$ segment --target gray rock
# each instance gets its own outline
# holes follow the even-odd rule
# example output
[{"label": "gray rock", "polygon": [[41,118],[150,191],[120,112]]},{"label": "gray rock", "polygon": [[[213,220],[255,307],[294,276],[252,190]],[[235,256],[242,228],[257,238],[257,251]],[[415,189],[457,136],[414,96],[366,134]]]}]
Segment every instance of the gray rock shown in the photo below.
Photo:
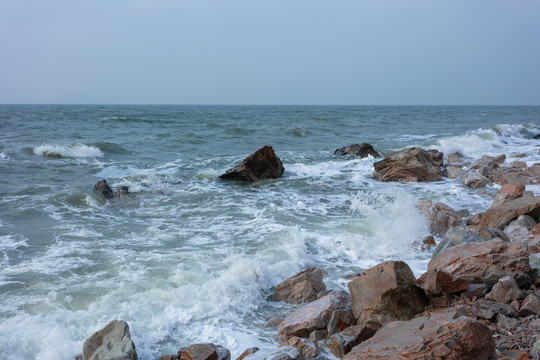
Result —
[{"label": "gray rock", "polygon": [[93,334],[84,342],[83,349],[83,360],[136,360],[138,359],[134,344],[131,338],[128,325],[125,321],[113,320],[102,329]]},{"label": "gray rock", "polygon": [[527,296],[522,303],[521,307],[518,313],[518,316],[523,317],[525,317],[531,315],[539,315],[540,313],[540,296],[537,296],[539,295],[533,293]]},{"label": "gray rock", "polygon": [[491,240],[498,238],[504,241],[511,241],[504,232],[498,229],[494,229],[485,227],[473,226],[457,226],[449,229],[441,241],[435,249],[432,256],[434,258],[445,249],[455,246],[460,245]]},{"label": "gray rock", "polygon": [[246,356],[243,360],[288,360],[301,359],[301,355],[297,349],[291,346],[284,346],[277,349],[262,349],[253,354]]},{"label": "gray rock", "polygon": [[530,352],[534,360],[540,360],[540,337],[534,344]]},{"label": "gray rock", "polygon": [[456,211],[446,204],[439,202],[434,203],[430,200],[419,200],[418,210],[425,216],[429,227],[430,233],[437,236],[442,236],[452,227],[463,225],[463,221]]},{"label": "gray rock", "polygon": [[298,350],[302,359],[311,359],[316,357],[319,353],[318,349],[314,341],[307,339],[300,338],[295,336],[290,338],[284,343],[280,346],[286,347],[284,346],[292,346]]},{"label": "gray rock", "polygon": [[485,296],[485,299],[492,300],[503,303],[509,303],[514,300],[518,300],[523,298],[524,296],[523,292],[519,288],[515,280],[512,276],[506,276],[502,278],[495,284],[490,293]]},{"label": "gray rock", "polygon": [[341,358],[346,354],[351,351],[352,348],[362,342],[372,337],[376,333],[376,329],[366,325],[360,326],[361,325],[356,325],[347,328],[341,332],[334,334],[330,337],[326,343],[327,348],[329,349],[331,353],[335,355],[336,357]]},{"label": "gray rock", "polygon": [[468,187],[471,188],[476,189],[485,187],[485,186],[491,182],[490,180],[481,174],[473,170],[469,170],[464,173],[463,176],[460,177],[463,184]]}]

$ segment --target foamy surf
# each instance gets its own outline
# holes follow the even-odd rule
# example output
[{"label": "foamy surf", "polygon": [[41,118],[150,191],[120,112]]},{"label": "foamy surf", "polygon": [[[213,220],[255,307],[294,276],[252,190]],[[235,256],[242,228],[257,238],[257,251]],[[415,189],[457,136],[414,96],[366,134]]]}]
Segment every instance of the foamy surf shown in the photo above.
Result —
[{"label": "foamy surf", "polygon": [[77,144],[65,145],[51,145],[45,144],[37,146],[33,148],[33,154],[46,157],[73,158],[84,158],[103,157],[104,153],[98,148],[94,146],[89,146],[82,144],[75,143]]}]

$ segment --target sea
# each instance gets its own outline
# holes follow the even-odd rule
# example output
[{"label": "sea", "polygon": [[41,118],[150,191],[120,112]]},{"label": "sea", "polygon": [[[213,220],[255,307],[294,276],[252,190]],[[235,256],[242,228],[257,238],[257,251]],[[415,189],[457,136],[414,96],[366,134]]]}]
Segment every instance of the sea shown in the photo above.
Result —
[{"label": "sea", "polygon": [[[519,159],[530,165],[539,162],[540,106],[220,106],[0,105],[0,359],[72,360],[81,353],[85,339],[114,319],[127,321],[140,359],[156,359],[193,343],[209,342],[229,348],[234,359],[247,347],[277,348],[277,329],[267,323],[294,311],[298,305],[270,301],[274,285],[308,267],[322,268],[328,290],[347,289],[348,277],[387,260],[405,260],[417,277],[425,271],[432,254],[421,250],[417,243],[430,233],[416,206],[421,199],[440,201],[466,214],[484,211],[491,204],[497,185],[478,190],[466,188],[457,178],[431,183],[382,183],[371,178],[375,158],[336,157],[333,151],[345,145],[367,142],[384,156],[411,146],[441,150],[446,156],[457,151],[470,158],[507,154],[506,164]],[[219,176],[264,145],[271,145],[286,168],[283,177],[249,183],[220,180]],[[94,183],[104,178],[113,188],[128,186],[130,195],[107,202],[94,192]],[[527,186],[538,195],[540,186]]]}]

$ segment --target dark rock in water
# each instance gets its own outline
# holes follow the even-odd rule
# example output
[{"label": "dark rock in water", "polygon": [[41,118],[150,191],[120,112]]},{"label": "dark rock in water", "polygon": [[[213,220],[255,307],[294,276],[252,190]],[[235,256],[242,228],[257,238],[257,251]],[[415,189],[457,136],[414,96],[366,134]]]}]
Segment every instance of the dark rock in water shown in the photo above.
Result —
[{"label": "dark rock in water", "polygon": [[277,178],[281,177],[284,171],[283,165],[280,159],[276,156],[272,147],[265,144],[264,146],[243,160],[241,164],[229,170],[224,174],[219,177],[222,179],[228,179],[244,181],[252,181],[270,178]]},{"label": "dark rock in water", "polygon": [[430,155],[435,163],[439,166],[443,166],[443,153],[438,151],[439,150],[431,149],[426,151],[430,154]]},{"label": "dark rock in water", "polygon": [[378,152],[373,148],[373,146],[367,143],[360,144],[354,144],[337,149],[333,154],[339,156],[344,156],[348,155],[357,156],[363,158],[365,158],[371,155],[375,158],[379,158],[380,156]]},{"label": "dark rock in water", "polygon": [[534,139],[540,139],[540,134],[538,134],[534,136]]},{"label": "dark rock in water", "polygon": [[376,179],[382,181],[395,181],[418,182],[438,181],[442,180],[442,172],[439,160],[439,154],[432,152],[428,152],[422,149],[416,147],[403,150],[392,154],[383,160],[374,163],[375,172],[373,176]]},{"label": "dark rock in water", "polygon": [[112,190],[104,179],[97,182],[94,187],[95,191],[106,199],[113,199],[115,196]]}]

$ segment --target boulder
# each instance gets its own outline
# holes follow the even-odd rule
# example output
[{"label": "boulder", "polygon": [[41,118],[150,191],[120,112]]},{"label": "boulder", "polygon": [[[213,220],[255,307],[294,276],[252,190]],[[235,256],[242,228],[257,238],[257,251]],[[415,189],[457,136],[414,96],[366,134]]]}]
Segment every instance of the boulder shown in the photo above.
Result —
[{"label": "boulder", "polygon": [[[428,271],[438,269],[442,269],[451,274],[455,280],[461,279],[465,280],[470,284],[485,284],[492,287],[501,278],[507,276],[512,276],[520,287],[525,288],[530,285],[529,270],[530,272],[529,255],[525,244],[507,242],[500,239],[493,239],[493,240],[471,243],[450,247],[446,249],[433,258],[428,265]],[[437,286],[427,283],[425,288],[434,288]],[[429,278],[425,280],[428,282]]]},{"label": "boulder", "polygon": [[489,227],[502,229],[512,221],[522,215],[529,215],[534,219],[538,219],[540,215],[540,196],[532,197],[524,196],[513,200],[512,200],[504,204],[489,208],[482,216],[480,223],[480,225]]},{"label": "boulder", "polygon": [[246,357],[255,353],[260,350],[258,347],[252,347],[245,350],[244,351],[236,360],[242,360]]},{"label": "boulder", "polygon": [[456,211],[449,206],[440,202],[433,203],[431,200],[419,200],[418,210],[424,215],[428,223],[429,228],[431,235],[442,236],[451,228],[457,226],[462,225],[463,221]]},{"label": "boulder", "polygon": [[107,199],[113,199],[115,196],[113,190],[110,188],[105,179],[104,179],[97,182],[94,187],[95,191],[104,198]]},{"label": "boulder", "polygon": [[533,184],[538,184],[540,180],[540,165],[535,164],[530,167],[526,168],[514,167],[500,167],[492,171],[489,176],[490,180],[498,184],[503,185],[507,183],[518,182],[526,185]]},{"label": "boulder", "polygon": [[323,277],[322,270],[315,268],[310,268],[296,274],[290,278],[277,285],[274,289],[273,300],[276,301],[283,301],[296,304],[308,302],[316,300],[319,293],[326,290],[326,286],[323,281]]},{"label": "boulder", "polygon": [[388,261],[366,270],[361,276],[348,283],[348,287],[350,291],[352,308],[359,325],[369,325],[375,328],[379,328],[389,321],[397,319],[406,321],[424,310],[428,302],[425,292],[415,284],[415,277],[407,264],[401,261]]},{"label": "boulder", "polygon": [[229,350],[219,345],[215,345],[210,343],[203,343],[199,344],[194,344],[189,346],[185,348],[180,349],[177,354],[177,359],[180,360],[230,360],[231,356]]},{"label": "boulder", "polygon": [[480,223],[483,213],[476,213],[469,217],[469,218],[466,223],[466,225],[471,226],[476,226]]},{"label": "boulder", "polygon": [[284,346],[277,349],[262,349],[253,354],[246,356],[243,360],[292,360],[296,359],[300,360],[301,356],[298,350],[291,346]]},{"label": "boulder", "polygon": [[431,157],[434,162],[440,167],[442,167],[444,163],[443,160],[443,158],[444,154],[438,150],[432,149],[427,150],[427,151]]},{"label": "boulder", "polygon": [[503,164],[506,159],[506,155],[502,155],[495,157],[485,155],[480,158],[472,162],[472,164],[468,166],[468,170],[472,170],[488,179],[491,172],[499,167],[499,164]]},{"label": "boulder", "polygon": [[398,321],[390,322],[377,332],[373,337],[353,348],[343,359],[348,360],[375,359],[456,359],[487,360],[495,354],[495,344],[488,327],[459,311],[450,311],[436,314],[430,317],[421,317],[408,321]]},{"label": "boulder", "polygon": [[523,300],[523,301],[519,310],[518,315],[520,317],[526,317],[532,315],[540,315],[540,296],[534,293],[533,293],[529,295]]},{"label": "boulder", "polygon": [[463,178],[466,175],[467,171],[463,170],[462,166],[451,165],[447,165],[445,169],[445,176],[449,178],[455,179],[459,179]]},{"label": "boulder", "polygon": [[354,144],[350,145],[337,149],[334,153],[334,155],[341,156],[356,156],[361,158],[365,158],[371,156],[375,158],[379,158],[380,154],[374,149],[372,145],[365,143],[360,144]]},{"label": "boulder", "polygon": [[429,268],[427,272],[417,280],[417,284],[429,293],[433,295],[437,295],[443,293],[451,294],[464,291],[468,288],[468,281],[464,279],[454,277],[454,276],[444,269],[434,268]]},{"label": "boulder", "polygon": [[326,329],[331,318],[332,314],[335,310],[345,309],[346,310],[350,308],[350,296],[344,291],[335,291],[315,301],[304,305],[294,312],[288,315],[281,323],[278,328],[278,335],[280,343],[287,341],[291,337],[296,336],[306,338],[315,330]]},{"label": "boulder", "polygon": [[502,314],[506,316],[513,317],[516,315],[516,311],[508,304],[487,300],[478,300],[473,303],[470,309],[473,316],[477,318],[489,320],[494,318],[498,314]]},{"label": "boulder", "polygon": [[84,342],[82,360],[106,360],[110,359],[121,360],[137,360],[138,358],[134,344],[131,338],[128,325],[125,321],[117,320],[113,320],[102,329],[96,332],[92,335]]},{"label": "boulder", "polygon": [[280,346],[290,346],[296,348],[300,354],[302,359],[306,359],[315,358],[319,353],[319,352],[314,342],[310,340],[301,338],[295,336],[289,339],[284,343]]},{"label": "boulder", "polygon": [[522,197],[525,190],[525,185],[521,183],[517,182],[511,182],[513,183],[508,183],[502,186],[497,192],[494,200],[491,206],[492,207],[498,206],[521,197]]},{"label": "boulder", "polygon": [[219,177],[222,179],[228,179],[244,181],[253,181],[271,178],[278,178],[282,176],[284,172],[284,168],[280,159],[276,156],[272,147],[265,144],[264,146],[243,160],[241,164],[231,169],[226,171],[227,172]]},{"label": "boulder", "polygon": [[342,331],[347,328],[356,324],[356,319],[353,315],[351,311],[337,310],[333,312],[327,327],[327,338],[334,334]]},{"label": "boulder", "polygon": [[458,152],[454,152],[448,156],[447,163],[452,164],[460,164],[462,163],[464,159],[464,155]]},{"label": "boulder", "polygon": [[378,180],[383,181],[427,182],[432,181],[438,181],[442,180],[442,173],[441,168],[437,161],[433,159],[434,155],[420,148],[410,148],[392,154],[383,160],[374,163],[374,167],[375,171],[373,177]]},{"label": "boulder", "polygon": [[509,303],[515,300],[523,299],[524,295],[520,289],[515,280],[512,276],[505,276],[498,281],[493,287],[491,291],[485,297],[486,300],[492,300],[503,303]]},{"label": "boulder", "polygon": [[525,215],[520,215],[517,219],[513,221],[506,227],[504,229],[505,234],[507,234],[510,240],[514,242],[527,242],[533,238],[533,236],[530,231],[533,227],[537,225],[536,221],[532,217]]},{"label": "boulder", "polygon": [[469,170],[464,172],[463,176],[459,177],[464,185],[470,188],[475,189],[482,188],[486,186],[486,185],[490,183],[490,180],[481,174],[473,170]]},{"label": "boulder", "polygon": [[536,235],[535,237],[529,240],[528,245],[528,249],[530,254],[535,254],[540,253],[540,235]]},{"label": "boulder", "polygon": [[440,253],[444,250],[451,247],[470,243],[486,241],[498,238],[507,241],[511,241],[504,232],[498,229],[492,229],[487,227],[473,226],[458,226],[449,229],[441,241],[433,252],[432,258],[436,257]]},{"label": "boulder", "polygon": [[511,318],[499,313],[499,314],[496,315],[497,322],[497,326],[502,329],[504,329],[510,331],[514,330],[518,325],[519,323],[517,319]]},{"label": "boulder", "polygon": [[347,328],[341,332],[333,334],[326,343],[326,346],[330,352],[338,358],[342,358],[346,354],[351,351],[353,347],[370,338],[376,333],[376,329],[366,325],[360,326],[361,325],[356,325]]}]

